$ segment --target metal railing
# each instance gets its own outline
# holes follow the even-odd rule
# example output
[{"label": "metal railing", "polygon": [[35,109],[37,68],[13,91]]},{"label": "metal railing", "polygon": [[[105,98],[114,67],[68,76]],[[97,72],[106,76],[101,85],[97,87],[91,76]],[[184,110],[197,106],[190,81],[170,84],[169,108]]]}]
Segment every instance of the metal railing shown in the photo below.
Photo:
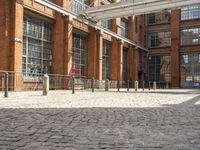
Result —
[{"label": "metal railing", "polygon": [[[92,79],[82,78],[78,78],[71,76],[56,74],[48,74],[48,90],[72,90],[73,95],[77,90],[91,90],[91,92],[95,92],[95,90],[100,90],[109,91],[109,89],[113,89],[117,91],[121,91],[123,88],[123,91],[127,89],[127,91],[134,87],[136,92],[139,89],[147,90],[156,89],[163,89],[171,87],[169,82],[160,82],[138,81],[132,81],[126,80],[128,81],[110,80],[97,80],[93,78]],[[44,74],[29,74],[29,76],[25,76],[22,72],[2,71],[0,71],[0,91],[4,93],[4,97],[7,97],[8,94],[5,92],[12,91],[33,91],[44,90]]]}]

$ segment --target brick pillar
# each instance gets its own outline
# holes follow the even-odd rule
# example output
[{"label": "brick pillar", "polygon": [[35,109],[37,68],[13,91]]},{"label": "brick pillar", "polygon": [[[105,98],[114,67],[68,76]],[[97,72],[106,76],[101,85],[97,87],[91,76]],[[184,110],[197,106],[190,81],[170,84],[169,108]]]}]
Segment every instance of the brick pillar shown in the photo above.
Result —
[{"label": "brick pillar", "polygon": [[117,79],[121,81],[123,80],[123,41],[119,41],[118,44],[118,51],[117,49],[118,56],[117,61],[118,59],[117,66],[117,70],[118,74]]},{"label": "brick pillar", "polygon": [[23,7],[23,3],[20,1],[12,1],[11,6],[12,4],[12,8],[9,8],[12,10],[11,19],[12,23],[11,24],[11,44],[10,63],[10,70],[15,71],[21,72],[22,70],[22,57],[23,41],[22,43],[23,37],[23,12],[24,14]]},{"label": "brick pillar", "polygon": [[[111,63],[110,66],[110,79],[113,80],[118,80],[122,78],[120,74],[120,66],[119,68],[120,64],[119,55],[123,56],[122,55],[120,51],[118,50],[121,49],[119,45],[119,41],[117,39],[113,38],[111,47],[110,58]],[[112,20],[112,31],[118,34],[122,34],[120,32],[119,26],[121,21],[120,18],[117,18]],[[122,49],[123,51],[123,46]],[[120,52],[120,54],[118,53]]]},{"label": "brick pillar", "polygon": [[0,43],[0,59],[1,61],[0,66],[0,70],[7,70],[11,69],[9,67],[10,62],[9,64],[10,47],[10,27],[11,23],[10,16],[10,1],[6,0],[1,0],[0,3],[0,35],[1,38]]},{"label": "brick pillar", "polygon": [[102,33],[100,33],[98,34],[97,45],[97,60],[96,58],[97,63],[96,74],[96,79],[98,80],[102,80],[102,61],[103,47],[103,38]]},{"label": "brick pillar", "polygon": [[123,58],[123,43],[118,41],[119,40],[113,39],[112,45],[111,48],[111,59],[110,57],[111,62],[110,75],[111,80],[122,80],[122,74]]},{"label": "brick pillar", "polygon": [[96,69],[97,59],[96,61],[97,55],[96,57],[97,49],[97,31],[93,28],[90,27],[90,31],[88,41],[88,71],[87,69],[88,73],[87,71],[88,78],[90,78],[90,79],[94,77],[95,79],[96,77]]},{"label": "brick pillar", "polygon": [[139,66],[138,59],[138,53],[139,53],[137,48],[133,48],[133,62],[132,77],[132,85],[134,85],[135,81],[138,80],[138,64]]},{"label": "brick pillar", "polygon": [[72,71],[71,73],[72,69],[72,42],[73,26],[73,21],[72,19],[68,17],[66,22],[65,25],[65,29],[64,36],[65,34],[65,39],[64,54],[63,52],[64,58],[64,74],[69,75],[71,75]]},{"label": "brick pillar", "polygon": [[110,79],[113,80],[117,80],[117,56],[118,50],[117,52],[118,46],[118,41],[117,40],[113,38],[112,45],[111,44],[110,59]]},{"label": "brick pillar", "polygon": [[57,13],[56,14],[56,19],[54,27],[54,43],[53,60],[53,66],[52,66],[53,68],[52,73],[57,74],[64,74],[64,69],[65,71],[64,64],[65,59],[64,56],[66,56],[62,54],[64,54],[64,48],[65,44],[64,40],[65,26],[64,27],[65,21],[65,17],[61,15],[63,14]]},{"label": "brick pillar", "polygon": [[121,19],[119,18],[115,18],[117,19],[113,19],[112,22],[112,31],[118,34],[122,34],[119,32],[121,32],[119,28],[121,21]]},{"label": "brick pillar", "polygon": [[172,72],[171,79],[171,86],[174,87],[179,87],[180,83],[179,70],[179,57],[180,41],[180,20],[180,10],[176,9],[178,10],[172,10],[171,15],[171,74]]},{"label": "brick pillar", "polygon": [[[11,11],[11,28],[10,33],[11,31],[11,37],[9,45],[11,49],[10,53],[9,57],[10,56],[9,62],[10,66],[9,70],[12,71],[18,72],[22,72],[22,58],[23,40],[23,16],[24,12],[23,5],[23,1],[15,0],[14,1],[10,1],[11,3],[11,8],[9,8]],[[13,80],[9,82],[10,86],[12,87],[14,87],[10,90],[19,91],[23,89],[22,74],[16,74],[16,76],[14,76]]]}]

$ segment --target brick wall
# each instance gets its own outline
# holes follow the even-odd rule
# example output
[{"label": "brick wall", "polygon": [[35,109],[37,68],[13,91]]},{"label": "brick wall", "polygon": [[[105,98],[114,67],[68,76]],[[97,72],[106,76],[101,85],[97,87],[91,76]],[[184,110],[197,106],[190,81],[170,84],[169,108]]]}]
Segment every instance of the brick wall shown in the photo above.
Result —
[{"label": "brick wall", "polygon": [[[0,36],[2,40],[0,42],[0,60],[1,58],[0,70],[5,70],[21,72],[22,70],[22,59],[23,37],[23,17],[28,11],[32,14],[53,22],[54,27],[53,36],[54,45],[53,56],[52,73],[57,74],[71,75],[72,61],[72,34],[75,29],[88,34],[88,70],[87,74],[88,78],[94,77],[99,80],[103,79],[102,78],[102,54],[103,40],[107,40],[111,42],[111,70],[110,75],[112,80],[122,80],[123,60],[123,47],[127,47],[129,55],[128,58],[127,70],[127,74],[128,79],[135,80],[138,78],[138,74],[137,51],[135,47],[133,47],[126,43],[110,36],[105,33],[101,33],[98,31],[78,21],[72,19],[56,12],[48,8],[37,3],[33,0],[2,0],[0,3],[0,15],[2,16],[0,19],[1,26],[0,27]],[[141,38],[139,28],[137,32],[134,31],[135,28],[134,19],[133,17],[132,20],[129,20],[129,29],[130,33],[129,38],[135,41],[140,44],[145,44]],[[69,4],[72,1],[60,0],[54,0],[55,3],[67,10],[71,9]],[[121,18],[116,18],[118,19],[113,19],[113,26],[112,31],[116,33],[121,34],[119,29]],[[31,83],[26,83],[22,79],[20,79],[24,87],[31,86]],[[143,19],[141,16],[138,20],[138,26],[144,26],[139,19]]]}]

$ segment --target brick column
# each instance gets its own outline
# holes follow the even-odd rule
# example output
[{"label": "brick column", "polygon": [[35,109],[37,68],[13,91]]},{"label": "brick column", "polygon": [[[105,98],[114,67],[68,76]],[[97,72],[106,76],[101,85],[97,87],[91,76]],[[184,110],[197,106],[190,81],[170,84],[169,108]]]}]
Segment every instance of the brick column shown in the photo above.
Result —
[{"label": "brick column", "polygon": [[118,74],[117,69],[117,65],[118,51],[118,42],[117,40],[113,38],[112,45],[111,44],[110,59],[110,78],[111,80],[115,80],[119,79],[117,77]]},{"label": "brick column", "polygon": [[21,72],[22,70],[22,57],[23,41],[22,43],[23,37],[23,15],[24,11],[23,6],[23,2],[21,1],[15,0],[17,1],[12,1],[11,6],[13,7],[11,8],[10,8],[12,13],[11,16],[11,44],[10,63],[10,70],[12,71],[16,71]]},{"label": "brick column", "polygon": [[53,66],[52,66],[53,68],[52,73],[57,74],[64,74],[64,69],[65,71],[64,64],[65,59],[64,56],[66,56],[62,54],[64,54],[64,49],[65,43],[64,39],[65,35],[64,36],[65,32],[65,17],[60,14],[61,13],[56,13],[56,19],[54,29],[54,43],[53,60]]},{"label": "brick column", "polygon": [[116,64],[118,64],[117,68],[118,70],[118,74],[117,79],[121,81],[123,80],[123,41],[118,41],[118,52],[117,50],[118,56],[118,63]]},{"label": "brick column", "polygon": [[0,66],[0,70],[9,70],[9,63],[10,47],[10,27],[11,23],[10,16],[10,10],[9,5],[10,7],[10,1],[6,0],[7,1],[4,0],[0,1],[0,7],[1,5],[0,14],[0,38],[1,36],[0,44],[0,59],[1,61]]},{"label": "brick column", "polygon": [[[122,64],[120,64],[122,59],[120,58],[124,55],[122,55],[123,50],[123,46],[122,45],[122,49],[120,52],[121,46],[120,44],[119,46],[119,41],[117,39],[113,38],[111,47],[110,58],[111,63],[110,66],[110,79],[113,80],[121,80],[122,78],[122,73],[121,73],[122,71],[120,65]],[[121,22],[121,19],[119,18],[117,18],[112,20],[112,31],[118,34],[122,34],[120,32],[119,26]]]},{"label": "brick column", "polygon": [[72,71],[71,73],[72,69],[72,42],[73,26],[73,21],[72,19],[68,17],[66,22],[65,25],[65,32],[64,30],[65,39],[64,54],[63,52],[64,58],[64,74],[67,75],[71,75]]},{"label": "brick column", "polygon": [[122,80],[122,74],[123,58],[123,42],[121,42],[115,39],[114,38],[112,43],[111,50],[111,63],[110,76],[111,80]]},{"label": "brick column", "polygon": [[112,31],[118,34],[122,34],[120,32],[119,26],[121,22],[120,18],[115,18],[117,19],[113,19],[112,22]]},{"label": "brick column", "polygon": [[172,10],[171,15],[171,74],[172,72],[171,79],[171,86],[174,87],[179,87],[180,83],[179,72],[179,65],[180,61],[179,57],[180,41],[179,36],[180,38],[180,10],[176,9],[178,10]]},{"label": "brick column", "polygon": [[[11,35],[9,46],[10,46],[10,52],[9,56],[10,56],[8,64],[10,65],[9,70],[9,71],[22,72],[22,58],[23,40],[23,18],[24,12],[23,5],[23,1],[17,0],[13,0],[15,1],[9,1],[12,3],[10,4],[11,8],[9,8],[11,12],[11,22],[10,27],[11,27],[10,31]],[[9,82],[10,86],[14,88],[11,90],[18,91],[19,91],[23,89],[22,74],[14,74],[18,76],[14,76],[13,80]]]},{"label": "brick column", "polygon": [[102,33],[100,33],[96,36],[98,36],[97,43],[97,60],[96,58],[97,62],[96,75],[96,79],[98,80],[102,80],[102,61],[103,47],[103,38]]},{"label": "brick column", "polygon": [[133,48],[133,62],[132,77],[132,84],[134,87],[134,83],[137,79],[138,81],[138,63],[139,65],[138,60],[138,49],[137,48]]},{"label": "brick column", "polygon": [[94,77],[96,78],[96,69],[97,59],[96,61],[97,55],[96,57],[97,49],[97,31],[93,28],[90,27],[89,31],[90,30],[88,41],[88,71],[87,69],[88,73],[87,71],[88,78],[90,78],[90,79]]}]

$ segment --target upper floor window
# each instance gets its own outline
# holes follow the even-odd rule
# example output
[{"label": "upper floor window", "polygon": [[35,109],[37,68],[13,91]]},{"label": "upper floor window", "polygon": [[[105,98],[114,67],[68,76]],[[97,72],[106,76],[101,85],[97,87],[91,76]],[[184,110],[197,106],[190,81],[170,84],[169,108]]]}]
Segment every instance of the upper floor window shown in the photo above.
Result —
[{"label": "upper floor window", "polygon": [[101,20],[101,26],[102,26],[107,29],[112,30],[112,20]]},{"label": "upper floor window", "polygon": [[193,6],[189,6],[181,8],[181,20],[186,20],[195,19],[199,19],[200,17],[200,5],[195,5]]},{"label": "upper floor window", "polygon": [[171,11],[169,10],[164,10],[158,13],[152,13],[147,15],[147,24],[151,25],[152,24],[167,23],[169,23],[171,20]]},{"label": "upper floor window", "polygon": [[72,11],[74,14],[78,14],[78,12],[87,8],[88,7],[87,2],[87,0],[72,0]]},{"label": "upper floor window", "polygon": [[148,36],[149,48],[164,47],[170,46],[171,44],[171,32],[167,31],[163,32],[159,32],[149,33]]},{"label": "upper floor window", "polygon": [[128,38],[128,22],[127,22],[123,20],[121,20],[121,26],[120,24],[121,34],[122,36]]},{"label": "upper floor window", "polygon": [[182,29],[181,31],[181,45],[193,45],[200,44],[200,27],[196,28]]}]

